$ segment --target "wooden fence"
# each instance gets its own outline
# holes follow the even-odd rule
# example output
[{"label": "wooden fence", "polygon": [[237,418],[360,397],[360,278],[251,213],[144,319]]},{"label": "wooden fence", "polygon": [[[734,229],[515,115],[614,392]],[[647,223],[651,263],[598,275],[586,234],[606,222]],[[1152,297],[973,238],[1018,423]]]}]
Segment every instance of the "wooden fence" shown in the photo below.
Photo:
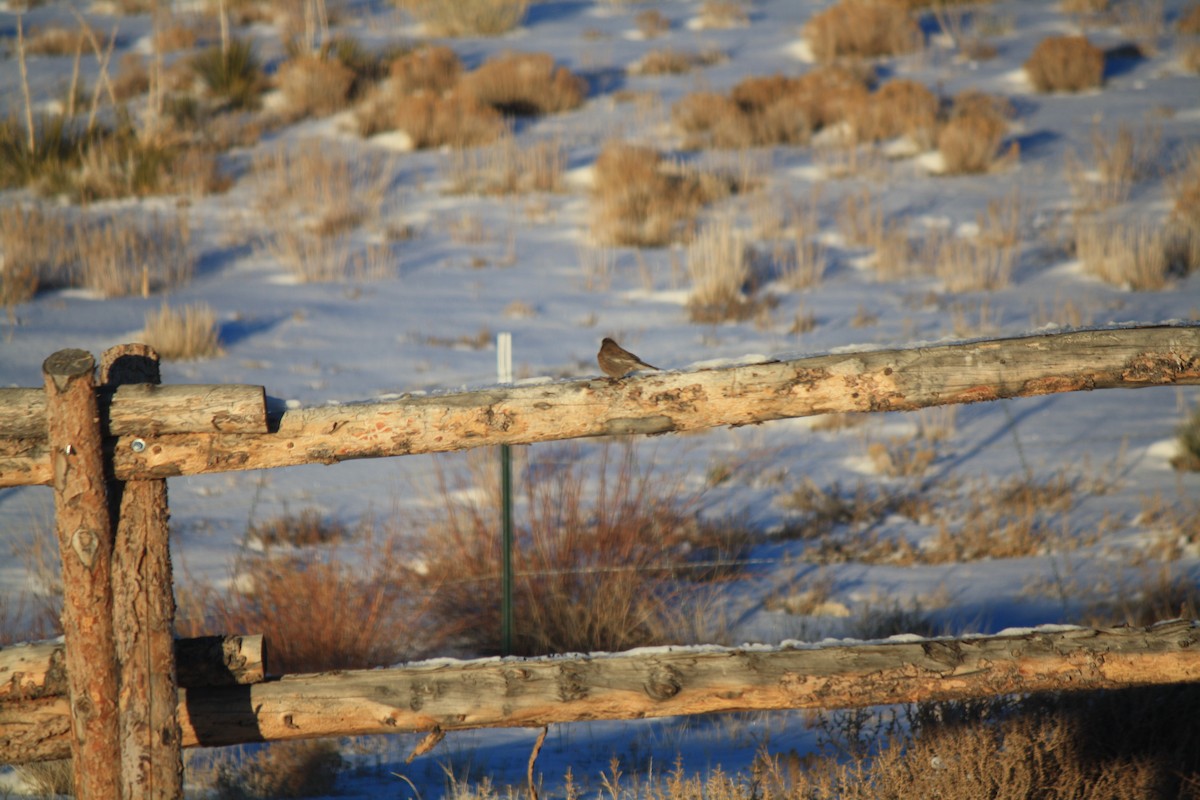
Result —
[{"label": "wooden fence", "polygon": [[167,536],[166,477],[616,434],[654,434],[833,412],[898,410],[1081,390],[1200,384],[1200,327],[1158,326],[1077,332],[908,349],[858,352],[694,371],[655,373],[621,380],[595,379],[270,414],[262,386],[159,386],[157,355],[143,345],[122,345],[103,354],[98,387],[91,354],[64,350],[45,360],[43,389],[0,389],[0,486],[51,485],[55,493],[56,529],[63,569],[65,646],[0,650],[0,763],[72,757],[78,798],[180,797],[182,793],[180,747],[347,734],[445,730],[760,709],[853,706],[1046,690],[1127,686],[1200,680],[1196,624],[1181,621],[1143,630],[1040,629],[1008,635],[832,647],[678,648],[608,655],[416,664],[395,669],[263,679],[261,640],[250,636],[175,642],[172,633],[174,606]]}]

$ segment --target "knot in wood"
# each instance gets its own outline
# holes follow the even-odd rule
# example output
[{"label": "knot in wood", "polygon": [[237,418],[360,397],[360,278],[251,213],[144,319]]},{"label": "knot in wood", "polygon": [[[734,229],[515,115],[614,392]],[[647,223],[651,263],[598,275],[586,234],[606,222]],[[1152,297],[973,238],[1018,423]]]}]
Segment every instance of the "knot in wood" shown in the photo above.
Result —
[{"label": "knot in wood", "polygon": [[656,665],[650,672],[643,687],[648,696],[657,701],[662,701],[672,698],[682,690],[682,677],[676,669],[667,665]]},{"label": "knot in wood", "polygon": [[565,663],[559,666],[557,678],[557,687],[559,699],[565,701],[582,700],[589,695],[586,677],[587,667],[583,664]]},{"label": "knot in wood", "polygon": [[82,564],[89,569],[93,566],[100,544],[100,537],[93,531],[81,527],[72,534],[70,541],[71,548],[76,554]]}]

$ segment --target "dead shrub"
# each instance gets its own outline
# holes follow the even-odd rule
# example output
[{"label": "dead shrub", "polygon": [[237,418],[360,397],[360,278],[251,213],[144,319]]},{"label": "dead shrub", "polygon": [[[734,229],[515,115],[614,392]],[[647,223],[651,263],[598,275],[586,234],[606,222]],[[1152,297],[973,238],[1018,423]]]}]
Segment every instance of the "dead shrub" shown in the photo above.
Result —
[{"label": "dead shrub", "polygon": [[436,36],[496,36],[512,30],[524,19],[529,0],[455,0],[451,3],[444,0],[413,0],[405,3],[406,8]]},{"label": "dead shrub", "polygon": [[582,104],[587,95],[587,83],[564,67],[555,67],[553,57],[545,53],[510,53],[492,58],[462,79],[461,88],[466,95],[505,114],[522,116],[555,113],[576,108]]},{"label": "dead shrub", "polygon": [[461,60],[453,50],[445,46],[429,46],[403,55],[393,60],[390,69],[390,78],[393,84],[393,90],[401,94],[416,94],[424,92],[440,95],[450,90],[457,84],[462,72]]},{"label": "dead shrub", "polygon": [[273,798],[301,798],[334,793],[337,775],[346,766],[337,740],[313,739],[271,742],[257,749],[254,754],[235,763],[223,764],[218,768],[215,787],[217,800],[269,800]]},{"label": "dead shrub", "polygon": [[924,43],[920,28],[904,9],[863,0],[840,0],[840,2],[813,16],[804,26],[803,33],[813,54],[818,61],[829,62],[845,57],[872,58],[902,54],[920,49]]},{"label": "dead shrub", "polygon": [[656,38],[669,32],[670,28],[670,22],[658,9],[648,9],[638,13],[635,17],[635,25],[644,38],[649,39]]},{"label": "dead shrub", "polygon": [[721,60],[722,55],[715,51],[700,53],[688,52],[667,48],[649,52],[628,69],[631,74],[647,75],[682,74],[690,72],[694,67],[709,66]]},{"label": "dead shrub", "polygon": [[1007,132],[1011,106],[1002,98],[969,90],[956,97],[949,119],[938,133],[937,144],[942,160],[942,173],[951,175],[985,173],[996,167],[1000,145]]},{"label": "dead shrub", "polygon": [[847,118],[852,110],[867,106],[869,74],[840,66],[825,66],[796,77],[779,75],[750,77],[743,80],[732,89],[728,97],[709,92],[688,94],[673,107],[672,118],[687,138],[686,146],[739,148],[780,144],[803,144],[808,142],[813,132]]},{"label": "dead shrub", "polygon": [[642,246],[661,246],[687,233],[694,224],[696,214],[702,206],[732,193],[740,188],[736,180],[671,163],[653,148],[637,146],[614,140],[603,148],[594,166],[593,201],[596,207],[593,216],[593,233],[599,241],[611,244]]},{"label": "dead shrub", "polygon": [[1200,35],[1200,4],[1192,4],[1179,18],[1176,24],[1176,28],[1177,32],[1183,35]]},{"label": "dead shrub", "polygon": [[82,29],[72,29],[59,25],[48,25],[37,27],[32,27],[24,34],[24,44],[25,52],[30,55],[40,55],[55,56],[72,55],[78,50],[82,50],[88,43],[88,34]]},{"label": "dead shrub", "polygon": [[421,579],[413,573],[396,537],[381,533],[369,519],[355,531],[355,550],[345,559],[338,548],[309,548],[241,557],[231,565],[231,579],[223,590],[206,584],[182,584],[178,595],[177,634],[186,637],[241,631],[261,632],[271,643],[272,671],[280,674],[380,667],[437,652],[445,641],[442,635],[467,623],[460,620],[444,628],[429,627],[428,595],[413,591]]},{"label": "dead shrub", "polygon": [[257,541],[264,549],[277,546],[304,547],[337,544],[351,537],[353,532],[339,520],[325,517],[317,508],[306,508],[298,514],[286,513],[263,522],[251,524],[247,531],[247,538]]},{"label": "dead shrub", "polygon": [[[590,467],[578,445],[541,451],[540,461],[524,448],[516,453],[517,494],[523,507],[513,539],[514,607],[520,610],[513,628],[513,654],[528,655],[569,652],[614,651],[655,643],[680,641],[681,607],[701,590],[703,586],[678,579],[694,576],[688,563],[697,553],[714,561],[737,554],[724,546],[696,521],[690,501],[677,485],[639,464],[633,444],[623,442],[617,450],[605,444]],[[499,488],[490,465],[478,460],[456,479],[438,467],[438,491],[442,505],[419,544],[420,556],[427,568],[426,585],[434,587],[433,618],[461,630],[462,645],[471,653],[495,653],[499,648],[499,599],[500,541],[494,530],[499,511]],[[473,492],[457,491],[463,482],[477,489]]]},{"label": "dead shrub", "polygon": [[146,314],[143,335],[145,342],[155,348],[164,360],[194,360],[216,357],[222,353],[219,341],[219,332],[215,312],[206,304],[191,304],[175,310],[164,302],[158,311],[151,311]]},{"label": "dead shrub", "polygon": [[1060,36],[1042,39],[1024,65],[1026,73],[1037,92],[1077,92],[1102,86],[1105,62],[1104,52],[1092,44],[1083,36]]},{"label": "dead shrub", "polygon": [[359,108],[356,114],[360,135],[368,136],[387,130],[403,131],[409,138],[413,147],[419,149],[445,146],[466,147],[487,144],[497,139],[508,130],[502,115],[494,109],[456,91],[443,95],[423,94],[395,96],[386,92],[379,92],[368,98],[367,102]]},{"label": "dead shrub", "polygon": [[348,105],[351,90],[355,81],[355,73],[335,58],[314,54],[305,54],[287,60],[278,68],[278,83],[285,102],[285,113],[290,120],[310,116],[326,116],[340,110]]},{"label": "dead shrub", "polygon": [[874,142],[906,135],[919,149],[926,149],[933,145],[937,126],[940,103],[938,97],[923,84],[909,79],[894,79],[884,83],[865,102],[853,107],[849,116],[849,121],[854,133],[854,140],[860,142]]},{"label": "dead shrub", "polygon": [[[684,96],[672,108],[672,120],[685,136],[684,148],[693,149],[706,147],[727,148],[744,148],[755,146],[755,134],[748,119],[732,99],[716,92],[694,92]],[[787,138],[807,141],[809,132],[806,120],[798,119],[799,124]]]},{"label": "dead shrub", "polygon": [[1200,44],[1191,43],[1183,46],[1180,55],[1180,61],[1184,69],[1193,73],[1200,73]]}]

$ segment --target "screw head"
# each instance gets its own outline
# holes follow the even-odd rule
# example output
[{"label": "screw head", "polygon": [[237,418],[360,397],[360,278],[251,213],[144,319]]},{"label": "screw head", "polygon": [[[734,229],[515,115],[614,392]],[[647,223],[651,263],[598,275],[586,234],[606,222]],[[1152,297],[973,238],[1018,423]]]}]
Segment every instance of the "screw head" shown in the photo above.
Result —
[{"label": "screw head", "polygon": [[130,445],[133,452],[138,453],[142,452],[146,449],[146,444],[143,439],[138,438],[133,440]]}]

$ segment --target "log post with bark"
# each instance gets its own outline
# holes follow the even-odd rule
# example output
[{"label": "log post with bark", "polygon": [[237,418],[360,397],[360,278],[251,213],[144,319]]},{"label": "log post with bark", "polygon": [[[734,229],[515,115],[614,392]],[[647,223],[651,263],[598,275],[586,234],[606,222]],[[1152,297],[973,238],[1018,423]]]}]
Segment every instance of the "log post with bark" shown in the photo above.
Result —
[{"label": "log post with bark", "polygon": [[[112,567],[114,630],[120,684],[119,707],[122,797],[152,800],[173,800],[183,795],[183,766],[176,706],[177,692],[174,638],[175,607],[169,542],[167,488],[165,479],[113,481],[109,485],[109,505],[116,527]],[[124,385],[158,385],[161,381],[158,354],[146,344],[126,344],[108,349],[101,359],[101,382],[111,390]]]},{"label": "log post with bark", "polygon": [[43,365],[46,399],[47,440],[52,462],[57,536],[62,565],[63,599],[62,624],[66,643],[65,656],[70,712],[70,745],[61,755],[73,758],[74,795],[82,800],[110,800],[120,795],[120,753],[117,719],[118,679],[114,642],[110,572],[113,543],[108,506],[100,421],[94,386],[94,358],[83,350],[63,350],[47,358]]}]

